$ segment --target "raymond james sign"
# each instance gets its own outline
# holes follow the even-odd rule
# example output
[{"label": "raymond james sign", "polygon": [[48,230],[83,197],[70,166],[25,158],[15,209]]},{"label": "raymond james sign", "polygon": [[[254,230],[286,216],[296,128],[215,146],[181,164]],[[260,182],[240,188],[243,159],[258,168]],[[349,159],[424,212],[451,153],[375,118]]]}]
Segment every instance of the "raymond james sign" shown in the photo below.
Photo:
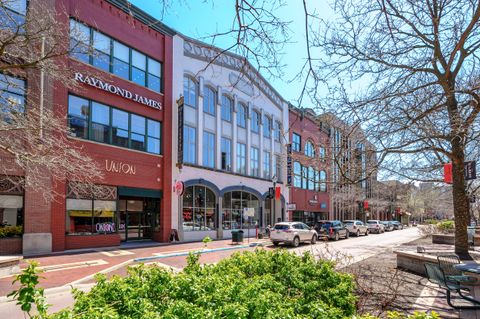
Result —
[{"label": "raymond james sign", "polygon": [[120,96],[125,98],[150,107],[160,110],[162,109],[162,104],[159,102],[149,98],[133,93],[128,90],[112,84],[103,81],[96,78],[84,75],[82,73],[76,72],[75,75],[75,80],[80,82],[91,86]]}]

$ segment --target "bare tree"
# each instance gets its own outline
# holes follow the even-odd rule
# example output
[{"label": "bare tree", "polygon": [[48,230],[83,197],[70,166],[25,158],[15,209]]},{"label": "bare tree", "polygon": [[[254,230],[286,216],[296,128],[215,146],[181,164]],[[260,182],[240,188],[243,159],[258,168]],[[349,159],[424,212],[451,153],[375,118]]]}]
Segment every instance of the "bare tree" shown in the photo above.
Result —
[{"label": "bare tree", "polygon": [[[381,168],[406,178],[429,181],[440,181],[442,164],[453,162],[453,200],[455,211],[455,252],[463,256],[469,255],[466,228],[469,221],[469,208],[466,184],[464,177],[464,163],[470,154],[465,151],[478,146],[479,79],[478,72],[480,37],[480,1],[460,0],[401,0],[363,1],[339,0],[335,3],[336,15],[334,22],[314,20],[310,26],[309,50],[320,50],[324,53],[318,60],[312,59],[310,72],[314,73],[317,87],[320,83],[317,79],[336,79],[329,82],[329,103],[334,104],[334,110],[338,116],[350,122],[361,123],[368,137],[377,147]],[[324,97],[313,91],[312,99],[326,108]]]},{"label": "bare tree", "polygon": [[72,49],[78,49],[69,45],[69,28],[58,20],[58,16],[65,16],[66,12],[56,12],[54,2],[46,1],[30,1],[28,11],[18,5],[19,1],[7,0],[0,0],[0,176],[0,180],[4,188],[30,188],[43,193],[46,199],[53,199],[55,182],[68,180],[85,182],[81,185],[90,185],[101,179],[102,175],[93,160],[85,154],[78,145],[68,137],[70,131],[65,117],[55,110],[62,106],[54,105],[51,97],[54,83],[60,83],[69,87],[74,85],[71,74],[64,61]]}]

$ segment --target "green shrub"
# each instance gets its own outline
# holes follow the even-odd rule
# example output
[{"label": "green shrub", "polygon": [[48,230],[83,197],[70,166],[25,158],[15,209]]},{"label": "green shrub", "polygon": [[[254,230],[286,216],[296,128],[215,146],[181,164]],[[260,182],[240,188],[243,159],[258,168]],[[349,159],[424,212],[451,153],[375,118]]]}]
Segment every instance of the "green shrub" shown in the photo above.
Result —
[{"label": "green shrub", "polygon": [[0,238],[12,237],[17,236],[21,236],[23,232],[23,227],[21,226],[6,226],[4,227],[0,227]]},{"label": "green shrub", "polygon": [[353,294],[353,282],[350,275],[336,272],[332,263],[324,261],[317,261],[309,254],[300,257],[282,250],[272,251],[258,250],[254,252],[237,253],[215,265],[199,266],[197,254],[189,256],[187,266],[183,272],[175,274],[158,267],[148,267],[142,266],[129,268],[129,276],[124,278],[116,277],[107,282],[105,275],[97,275],[98,284],[88,293],[75,291],[75,304],[71,310],[65,310],[52,316],[52,318],[174,318],[327,318],[347,318],[354,315],[356,299]]},{"label": "green shrub", "polygon": [[433,219],[427,219],[423,221],[427,224],[431,224],[434,225],[440,222],[439,220]]},{"label": "green shrub", "polygon": [[[387,313],[387,319],[440,319],[440,317],[436,312],[432,311],[431,313],[427,313],[415,311],[412,315],[400,313],[396,311],[392,311]],[[368,314],[360,317],[353,317],[356,319],[379,319],[378,317],[372,316]]]},{"label": "green shrub", "polygon": [[442,221],[436,224],[437,229],[441,232],[444,233],[449,233],[454,232],[455,226],[454,221],[446,220],[447,221]]}]

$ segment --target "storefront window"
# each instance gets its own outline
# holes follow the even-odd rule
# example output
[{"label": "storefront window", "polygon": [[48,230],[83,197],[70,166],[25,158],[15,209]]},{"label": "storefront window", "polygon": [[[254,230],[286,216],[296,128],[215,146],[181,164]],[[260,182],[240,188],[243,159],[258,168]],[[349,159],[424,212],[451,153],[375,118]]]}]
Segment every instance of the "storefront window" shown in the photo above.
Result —
[{"label": "storefront window", "polygon": [[223,210],[222,215],[223,225],[223,229],[227,230],[236,229],[243,229],[254,228],[259,220],[259,207],[260,203],[257,197],[251,193],[240,191],[234,191],[225,194],[223,198]]},{"label": "storefront window", "polygon": [[12,176],[6,177],[0,177],[0,238],[5,237],[10,237],[21,236],[23,232],[24,213],[23,206],[24,199],[23,198],[23,178]]},{"label": "storefront window", "polygon": [[116,204],[117,191],[115,187],[99,185],[89,186],[76,183],[69,183],[66,205],[67,212],[66,217],[66,233],[72,235],[84,235],[113,233],[117,231],[116,218],[117,202]]},{"label": "storefront window", "polygon": [[199,185],[187,187],[183,195],[183,222],[182,226],[184,231],[204,231],[215,230],[216,227],[215,222],[216,195],[209,188]]}]

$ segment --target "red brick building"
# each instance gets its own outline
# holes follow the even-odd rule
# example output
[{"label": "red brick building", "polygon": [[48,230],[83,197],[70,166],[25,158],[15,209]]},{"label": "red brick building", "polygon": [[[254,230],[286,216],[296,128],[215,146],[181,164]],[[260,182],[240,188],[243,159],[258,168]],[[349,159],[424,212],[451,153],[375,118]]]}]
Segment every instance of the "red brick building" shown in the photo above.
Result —
[{"label": "red brick building", "polygon": [[[72,77],[79,84],[73,89],[69,89],[61,83],[52,83],[46,92],[51,95],[55,111],[66,118],[72,131],[70,138],[83,147],[84,153],[96,160],[103,171],[104,179],[100,180],[94,193],[83,193],[76,191],[73,183],[56,183],[51,185],[61,196],[48,203],[41,202],[41,193],[31,190],[16,194],[10,193],[4,202],[9,201],[8,212],[22,214],[16,221],[7,220],[3,223],[21,222],[23,226],[23,239],[13,238],[9,242],[0,239],[0,253],[42,253],[72,249],[119,245],[121,241],[148,239],[167,242],[171,227],[171,174],[172,170],[171,151],[172,85],[172,37],[175,32],[133,6],[127,6],[123,0],[54,0],[58,12],[66,11],[67,15],[59,15],[60,22],[70,27],[70,43],[80,48],[84,45],[93,47],[95,51],[89,54],[79,49],[65,61],[74,72]],[[12,204],[12,200],[17,200],[18,204]]]},{"label": "red brick building", "polygon": [[292,171],[292,186],[290,189],[289,220],[296,221],[301,221],[309,225],[314,225],[317,221],[328,219],[329,205],[329,193],[328,178],[330,161],[328,156],[329,144],[328,129],[323,127],[316,114],[311,109],[302,109],[290,107],[289,112],[289,138],[291,143]]}]

